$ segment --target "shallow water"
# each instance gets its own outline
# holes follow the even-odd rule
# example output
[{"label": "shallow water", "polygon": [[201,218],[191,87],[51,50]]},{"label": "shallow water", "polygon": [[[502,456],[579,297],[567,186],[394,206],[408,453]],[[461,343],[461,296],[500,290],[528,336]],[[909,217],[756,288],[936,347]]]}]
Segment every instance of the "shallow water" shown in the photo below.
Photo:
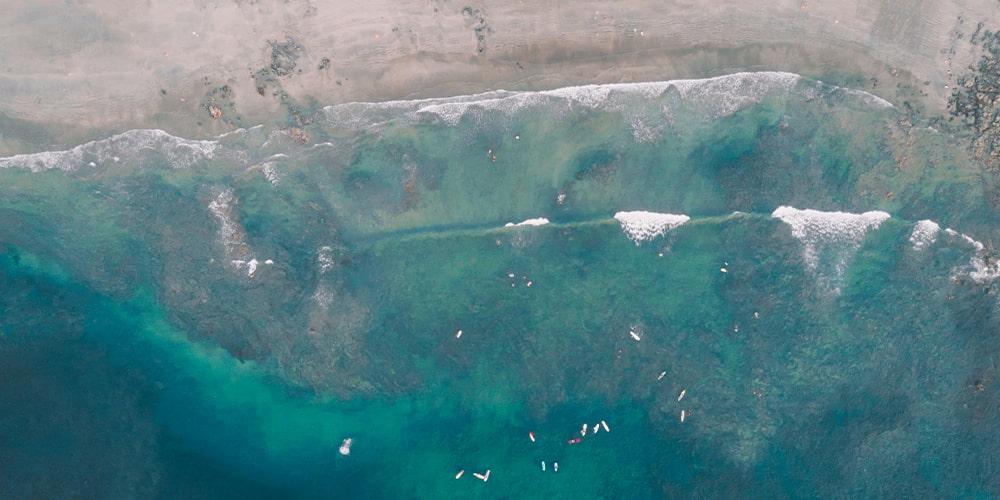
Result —
[{"label": "shallow water", "polygon": [[[874,96],[778,73],[751,73],[706,80],[592,87],[324,108],[303,129],[243,129],[210,141],[190,141],[158,131],[131,131],[70,150],[0,159],[0,276],[3,286],[2,357],[0,428],[10,437],[0,454],[8,496],[445,498],[494,497],[995,497],[999,469],[990,452],[997,444],[996,261],[993,255],[996,183],[944,132],[903,122],[900,112]],[[348,436],[353,440],[350,456],[337,451]],[[538,217],[548,224],[505,226]],[[488,483],[472,477],[491,470]]]}]

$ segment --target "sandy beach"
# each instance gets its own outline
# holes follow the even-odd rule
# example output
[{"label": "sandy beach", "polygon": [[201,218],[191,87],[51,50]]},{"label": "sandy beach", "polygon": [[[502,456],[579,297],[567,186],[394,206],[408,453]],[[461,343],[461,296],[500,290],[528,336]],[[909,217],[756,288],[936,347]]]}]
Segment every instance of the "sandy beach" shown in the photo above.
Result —
[{"label": "sandy beach", "polygon": [[969,36],[997,9],[994,0],[791,1],[719,0],[710,2],[626,0],[558,2],[422,1],[321,2],[306,0],[202,0],[145,4],[115,0],[70,3],[51,1],[15,3],[0,22],[0,118],[7,132],[0,136],[0,154],[6,155],[76,142],[131,128],[159,128],[188,137],[206,137],[239,127],[289,119],[298,105],[418,98],[473,93],[494,89],[538,90],[570,85],[705,77],[745,70],[784,70],[822,79],[827,75],[857,75],[845,84],[870,91],[898,105],[906,101],[930,113],[943,113],[956,78],[980,57]]}]

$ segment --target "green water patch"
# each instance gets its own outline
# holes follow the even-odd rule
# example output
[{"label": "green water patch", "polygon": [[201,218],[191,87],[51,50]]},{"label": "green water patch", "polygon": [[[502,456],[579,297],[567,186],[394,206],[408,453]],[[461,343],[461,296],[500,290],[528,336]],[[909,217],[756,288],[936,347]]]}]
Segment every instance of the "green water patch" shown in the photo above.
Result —
[{"label": "green water patch", "polygon": [[369,234],[419,227],[449,227],[513,221],[544,215],[560,221],[639,208],[668,212],[695,213],[717,213],[723,206],[717,184],[700,166],[715,156],[691,162],[691,148],[728,150],[749,145],[761,124],[773,121],[781,106],[771,103],[758,113],[722,122],[704,139],[687,130],[650,142],[636,142],[627,117],[617,113],[590,111],[568,116],[561,112],[519,111],[496,123],[465,117],[457,126],[395,125],[360,140],[342,170],[336,205],[347,229]]},{"label": "green water patch", "polygon": [[871,131],[885,128],[884,120],[891,112],[853,109],[847,114],[802,98],[790,98],[784,105],[783,114],[768,113],[768,108],[751,108],[719,120],[759,120],[759,127],[732,127],[746,135],[740,148],[720,148],[724,153],[701,167],[716,172],[716,179],[724,191],[729,210],[767,212],[782,205],[805,206],[821,210],[871,208],[873,205],[860,206],[863,199],[883,200],[876,196],[863,197],[857,192],[860,176],[891,157],[884,144],[885,136]]},{"label": "green water patch", "polygon": [[[907,293],[906,274],[922,269],[904,258],[909,223],[889,220],[869,235],[851,262],[840,301],[813,304],[798,248],[782,222],[766,217],[745,215],[691,221],[662,238],[635,245],[613,220],[531,227],[416,234],[386,238],[354,251],[343,271],[346,285],[364,303],[379,304],[365,338],[374,361],[365,376],[388,387],[394,379],[403,390],[391,396],[326,399],[283,384],[266,365],[241,361],[209,342],[195,342],[169,322],[150,291],[119,303],[95,296],[87,309],[86,336],[109,351],[107,363],[140,371],[157,389],[152,395],[155,422],[176,454],[214,463],[237,481],[260,477],[264,491],[338,495],[454,497],[547,494],[561,496],[628,491],[646,497],[677,481],[702,489],[712,476],[737,480],[746,470],[782,470],[782,462],[802,466],[811,453],[831,471],[799,484],[768,485],[769,491],[800,491],[828,487],[849,478],[851,456],[821,452],[830,447],[887,445],[904,451],[911,443],[893,430],[919,422],[941,429],[933,415],[950,409],[940,396],[968,366],[931,360],[960,358],[964,348],[954,338],[947,314],[920,313],[924,298]],[[70,274],[16,247],[7,253],[6,272],[28,274],[67,287]],[[569,445],[583,422],[592,425],[604,418],[613,428]],[[356,441],[351,456],[343,457],[335,449],[348,435]],[[921,318],[933,321],[938,337],[920,330]],[[560,463],[560,472],[540,472],[541,461]],[[469,475],[491,469],[491,481],[484,483]],[[940,444],[928,436],[919,444],[932,448]],[[852,388],[857,380],[886,381]],[[844,428],[848,435],[812,427]],[[453,475],[464,468],[467,476],[456,482]],[[924,387],[935,393],[917,396]]]},{"label": "green water patch", "polygon": [[[628,431],[640,427],[643,413],[606,407],[581,394],[561,404],[550,419],[530,418],[524,411],[516,373],[499,366],[480,365],[468,375],[468,394],[454,393],[463,380],[443,381],[409,396],[392,400],[332,400],[297,396],[254,362],[239,362],[221,348],[192,341],[165,321],[163,314],[147,292],[119,305],[91,294],[77,284],[61,282],[60,286],[88,296],[82,335],[109,351],[105,364],[140,373],[152,388],[146,397],[153,406],[156,425],[170,457],[180,456],[226,470],[233,481],[261,480],[264,490],[310,495],[351,493],[390,497],[414,494],[447,497],[457,491],[475,492],[480,485],[508,494],[527,494],[535,489],[539,460],[563,461],[559,477],[543,476],[550,491],[612,491],[624,484],[646,485],[642,477],[617,473],[597,474],[603,462],[616,463],[633,458],[635,447],[622,448],[622,440],[635,443],[648,454],[656,447]],[[575,434],[580,419],[609,419],[617,431],[604,440],[590,441],[575,449],[563,440]],[[43,281],[49,279],[47,267],[24,255],[17,264],[11,255],[5,262],[5,271]],[[462,468],[493,471],[491,483],[479,483],[467,476],[464,483],[454,483],[453,475]],[[336,451],[342,439],[351,436],[355,443],[350,457]],[[538,450],[527,447],[529,430],[538,433]],[[57,280],[65,280],[65,273],[56,273]]]},{"label": "green water patch", "polygon": [[[620,390],[633,391],[633,370],[655,375],[664,364],[656,359],[684,339],[730,328],[731,317],[719,294],[724,279],[716,225],[706,223],[680,227],[670,250],[650,246],[638,247],[622,234],[616,221],[417,236],[380,241],[355,259],[348,281],[364,302],[381,305],[367,338],[378,338],[379,354],[393,360],[393,370],[422,372],[421,380],[457,379],[466,391],[483,390],[478,383],[468,384],[464,380],[480,380],[480,374],[513,372],[497,396],[513,390],[537,417],[545,415],[550,407],[583,395],[601,394],[612,400]],[[641,337],[640,343],[631,338],[630,330]],[[417,364],[422,359],[433,359],[433,364]]]},{"label": "green water patch", "polygon": [[[106,362],[121,369],[136,370],[157,388],[148,396],[155,407],[156,425],[164,428],[176,447],[205,460],[224,463],[227,469],[240,471],[244,478],[267,477],[267,483],[282,489],[318,484],[331,492],[333,486],[346,480],[351,468],[336,461],[345,459],[336,450],[344,436],[353,435],[361,442],[369,431],[375,440],[399,440],[406,421],[399,412],[406,414],[410,408],[404,403],[392,412],[384,405],[366,403],[363,410],[355,403],[310,401],[290,396],[269,374],[252,363],[239,362],[217,347],[192,342],[167,323],[148,294],[142,294],[127,303],[115,304],[94,294],[78,284],[65,281],[65,274],[57,272],[54,278],[60,282],[57,288],[35,287],[39,293],[54,293],[59,288],[66,289],[59,295],[86,301],[84,317],[81,322],[84,338],[101,345],[109,353]],[[4,261],[7,283],[14,276],[31,276],[41,284],[49,279],[48,266],[32,265],[34,260],[22,253],[17,263],[12,257]],[[358,445],[356,456],[379,459]],[[11,322],[18,314],[5,320],[5,327],[12,327]],[[329,470],[340,471],[334,479],[329,476]],[[47,331],[36,334],[51,335],[56,332]],[[77,307],[68,301],[65,307]]]},{"label": "green water patch", "polygon": [[234,192],[238,201],[236,212],[238,220],[245,232],[247,246],[253,249],[254,255],[259,261],[270,259],[281,264],[291,287],[293,282],[297,288],[308,290],[315,286],[316,274],[317,251],[324,246],[337,246],[341,239],[333,214],[334,210],[326,203],[322,194],[313,185],[308,173],[294,170],[282,177],[280,190],[268,183],[260,176],[236,185]]},{"label": "green water patch", "polygon": [[[644,108],[626,106],[624,111],[546,109],[544,105],[508,112],[485,110],[465,113],[456,125],[391,123],[351,144],[350,153],[335,162],[340,176],[333,184],[336,208],[347,233],[368,235],[420,228],[466,227],[543,216],[558,221],[569,221],[632,209],[707,215],[733,211],[768,212],[780,205],[808,206],[815,209],[861,211],[878,208],[913,213],[949,195],[928,190],[928,186],[955,182],[975,188],[978,168],[939,152],[954,147],[935,132],[900,120],[895,111],[861,103],[860,96],[849,96],[847,91],[819,87],[800,94],[772,97],[718,118],[689,116],[658,101],[666,114],[650,115]],[[981,194],[960,202],[985,206]]]},{"label": "green water patch", "polygon": [[902,246],[909,244],[908,240],[913,227],[912,223],[891,218],[880,224],[876,230],[869,232],[847,268],[843,281],[844,298],[852,302],[876,299],[880,293],[889,289],[892,280],[891,276],[903,255]]},{"label": "green water patch", "polygon": [[504,112],[473,104],[453,126],[425,115],[419,120],[389,120],[374,130],[343,137],[333,134],[331,146],[301,151],[279,161],[279,169],[299,178],[277,190],[295,190],[324,198],[334,213],[328,215],[348,239],[365,239],[385,234],[418,230],[496,225],[541,216],[564,222],[607,216],[621,210],[645,209],[659,212],[713,215],[735,211],[766,213],[781,205],[859,212],[878,208],[908,217],[982,224],[991,213],[981,168],[968,160],[946,134],[905,120],[895,109],[882,107],[873,97],[807,82],[797,92],[767,98],[720,117],[706,117],[705,111],[673,94],[622,104],[620,109],[594,109],[543,103]]},{"label": "green water patch", "polygon": [[87,279],[90,285],[106,292],[126,296],[131,292],[128,285],[137,279],[144,264],[135,237],[120,225],[120,207],[101,183],[74,179],[59,171],[50,171],[38,174],[20,170],[8,169],[3,172],[5,180],[0,199],[0,212],[3,218],[2,240],[7,244],[16,246],[42,259],[60,262],[71,275]]}]

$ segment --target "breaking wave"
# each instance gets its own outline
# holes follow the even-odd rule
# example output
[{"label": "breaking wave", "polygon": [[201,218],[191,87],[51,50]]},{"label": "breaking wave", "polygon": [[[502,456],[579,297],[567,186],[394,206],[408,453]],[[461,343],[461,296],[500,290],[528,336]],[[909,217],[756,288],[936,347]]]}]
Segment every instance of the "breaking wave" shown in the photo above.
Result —
[{"label": "breaking wave", "polygon": [[802,76],[793,73],[764,71],[735,73],[711,78],[632,83],[575,86],[543,91],[513,91],[499,90],[466,96],[392,101],[377,103],[348,103],[324,107],[326,124],[351,129],[378,129],[388,122],[419,123],[431,122],[455,126],[465,117],[482,116],[486,111],[510,116],[527,108],[545,107],[546,112],[558,115],[582,109],[611,111],[626,114],[633,128],[633,137],[638,141],[651,140],[655,134],[673,122],[679,113],[698,115],[703,120],[717,119],[762,102],[765,98],[788,95],[799,87],[803,95],[816,96],[825,89],[834,95],[864,108],[879,109],[893,107],[888,101],[863,91],[824,86],[821,82],[802,83]]},{"label": "breaking wave", "polygon": [[622,211],[615,214],[614,218],[619,222],[624,234],[638,246],[642,243],[664,235],[669,231],[689,221],[690,217],[683,215],[668,214],[643,211],[634,211],[626,212]]},{"label": "breaking wave", "polygon": [[89,142],[66,150],[17,155],[0,159],[0,168],[25,168],[37,172],[55,169],[71,171],[87,167],[107,166],[120,163],[141,165],[145,154],[157,155],[170,164],[174,168],[183,169],[213,157],[219,144],[217,140],[194,140],[177,137],[157,129],[136,129],[106,138]]},{"label": "breaking wave", "polygon": [[791,227],[792,235],[803,244],[803,258],[808,268],[817,273],[821,280],[831,286],[833,293],[839,293],[838,283],[853,256],[860,246],[863,239],[869,230],[877,229],[882,222],[890,218],[888,213],[880,211],[871,211],[859,214],[843,212],[827,212],[809,209],[802,210],[787,206],[781,206],[772,213],[772,217],[779,219]]}]

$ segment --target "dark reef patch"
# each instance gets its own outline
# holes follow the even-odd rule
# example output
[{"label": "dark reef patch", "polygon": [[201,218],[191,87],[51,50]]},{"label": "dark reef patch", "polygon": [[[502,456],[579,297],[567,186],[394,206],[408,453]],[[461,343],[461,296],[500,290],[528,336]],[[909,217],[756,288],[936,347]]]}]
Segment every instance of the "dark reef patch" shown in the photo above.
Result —
[{"label": "dark reef patch", "polygon": [[466,24],[473,29],[477,42],[477,53],[482,53],[486,51],[486,39],[488,34],[492,33],[492,29],[487,22],[484,14],[481,10],[466,6],[461,11],[466,20]]},{"label": "dark reef patch", "polygon": [[591,180],[599,182],[603,184],[607,184],[618,168],[621,159],[621,155],[609,150],[603,149],[582,154],[577,160],[577,167],[575,175],[576,179],[582,181]]},{"label": "dark reef patch", "polygon": [[983,30],[984,24],[980,22],[970,39],[971,44],[981,47],[982,54],[977,64],[969,66],[970,72],[957,78],[957,85],[949,99],[949,110],[952,116],[963,119],[973,130],[972,149],[974,156],[995,171],[1000,170],[1000,32]]},{"label": "dark reef patch", "polygon": [[270,50],[270,64],[251,73],[258,93],[263,96],[270,92],[277,97],[284,95],[279,78],[291,76],[302,72],[301,68],[298,68],[298,60],[305,52],[305,47],[293,38],[286,36],[285,41],[267,40]]},{"label": "dark reef patch", "polygon": [[200,104],[201,108],[207,111],[210,116],[214,119],[222,120],[226,124],[237,126],[241,125],[242,120],[236,110],[233,88],[229,85],[225,84],[221,86],[215,87],[205,93]]}]

